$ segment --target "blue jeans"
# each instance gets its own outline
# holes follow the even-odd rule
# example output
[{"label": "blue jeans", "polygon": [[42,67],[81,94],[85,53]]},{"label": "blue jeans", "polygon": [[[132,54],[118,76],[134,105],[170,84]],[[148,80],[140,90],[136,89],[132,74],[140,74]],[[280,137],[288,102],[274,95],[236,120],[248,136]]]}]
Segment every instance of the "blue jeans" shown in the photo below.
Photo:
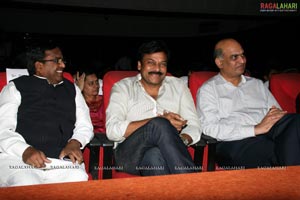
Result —
[{"label": "blue jeans", "polygon": [[122,171],[132,174],[145,176],[158,175],[171,174],[188,173],[195,172],[195,166],[186,146],[183,143],[176,128],[165,118],[158,117],[151,120],[146,124],[138,129],[127,138],[122,143],[118,145],[114,152],[115,163],[117,167],[123,169]]}]

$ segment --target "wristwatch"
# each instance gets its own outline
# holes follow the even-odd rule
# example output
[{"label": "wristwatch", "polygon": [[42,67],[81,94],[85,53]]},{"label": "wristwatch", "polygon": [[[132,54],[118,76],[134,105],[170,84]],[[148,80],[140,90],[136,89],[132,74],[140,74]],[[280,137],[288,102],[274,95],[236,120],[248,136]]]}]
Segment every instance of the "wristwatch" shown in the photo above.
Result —
[{"label": "wristwatch", "polygon": [[188,146],[189,142],[189,140],[181,135],[180,136],[180,137],[185,145]]}]

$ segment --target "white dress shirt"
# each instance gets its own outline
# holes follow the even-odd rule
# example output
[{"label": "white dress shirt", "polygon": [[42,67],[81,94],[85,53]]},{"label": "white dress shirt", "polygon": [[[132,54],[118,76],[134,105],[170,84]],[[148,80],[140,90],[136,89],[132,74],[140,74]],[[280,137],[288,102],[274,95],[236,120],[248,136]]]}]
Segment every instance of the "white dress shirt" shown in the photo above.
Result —
[{"label": "white dress shirt", "polygon": [[[169,76],[166,76],[159,90],[158,96],[156,100],[151,97],[144,89],[140,81],[142,76],[139,73],[137,76],[126,78],[118,82],[113,86],[108,107],[106,111],[106,125],[107,135],[109,139],[120,143],[125,140],[124,134],[130,122],[156,117],[157,116],[165,111],[173,112],[178,114],[183,118],[187,120],[187,125],[181,132],[190,135],[194,143],[199,141],[202,132],[197,115],[195,107],[190,91],[184,82],[178,78]],[[116,148],[117,143],[115,143]]]},{"label": "white dress shirt", "polygon": [[[14,83],[10,81],[3,89],[0,95],[0,153],[5,153],[9,155],[16,156],[22,159],[22,155],[26,148],[30,146],[19,133],[15,132],[17,123],[17,118],[18,108],[21,103],[21,97],[20,93],[16,88]],[[76,92],[75,102],[76,104],[76,118],[75,127],[73,131],[73,136],[69,139],[74,139],[78,140],[81,144],[83,149],[87,143],[89,143],[93,136],[93,128],[90,117],[88,108],[83,97],[79,88],[75,84]]]},{"label": "white dress shirt", "polygon": [[280,106],[267,88],[266,88],[261,80],[252,77],[242,76],[242,80],[237,87],[227,81],[219,74],[213,77],[203,84],[197,92],[197,111],[200,118],[200,122],[203,128],[203,133],[213,137],[220,141],[233,141],[255,136],[254,130],[254,126],[261,122],[261,121],[267,113],[270,108],[274,105],[280,109]]}]

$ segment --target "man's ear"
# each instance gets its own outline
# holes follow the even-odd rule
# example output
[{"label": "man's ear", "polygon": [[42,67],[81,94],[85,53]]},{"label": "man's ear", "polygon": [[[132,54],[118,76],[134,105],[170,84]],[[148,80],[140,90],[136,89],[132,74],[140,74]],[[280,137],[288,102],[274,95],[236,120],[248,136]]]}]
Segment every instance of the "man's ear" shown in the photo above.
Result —
[{"label": "man's ear", "polygon": [[36,74],[40,74],[40,72],[41,72],[43,67],[43,63],[42,63],[38,61],[37,61],[34,63],[35,69]]},{"label": "man's ear", "polygon": [[138,63],[137,68],[139,72],[141,69],[141,62],[139,60]]},{"label": "man's ear", "polygon": [[215,63],[217,66],[217,67],[221,69],[222,67],[223,69],[223,61],[221,59],[217,58],[215,58]]}]

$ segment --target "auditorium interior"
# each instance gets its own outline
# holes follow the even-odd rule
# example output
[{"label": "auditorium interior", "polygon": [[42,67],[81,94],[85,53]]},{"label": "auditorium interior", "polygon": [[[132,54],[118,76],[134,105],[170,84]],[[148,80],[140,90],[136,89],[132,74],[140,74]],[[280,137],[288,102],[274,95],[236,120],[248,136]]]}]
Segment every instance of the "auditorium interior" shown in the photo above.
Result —
[{"label": "auditorium interior", "polygon": [[[189,71],[217,71],[213,58],[213,51],[215,43],[222,38],[235,38],[243,45],[247,59],[247,71],[252,76],[263,80],[265,73],[273,67],[284,72],[299,72],[299,38],[300,34],[299,1],[281,0],[269,1],[257,0],[150,0],[5,0],[0,2],[0,72],[8,68],[25,68],[24,59],[24,53],[30,44],[40,40],[54,40],[60,45],[67,63],[65,71],[71,74],[93,66],[102,78],[107,71],[116,70],[116,63],[122,58],[126,57],[130,60],[128,68],[122,70],[136,70],[137,65],[136,54],[141,43],[151,40],[164,40],[168,46],[171,53],[168,70],[174,76],[186,76]],[[183,175],[171,175],[155,177],[132,177],[119,179],[101,180],[92,180],[82,183],[71,183],[13,187],[9,188],[0,188],[0,199],[69,199],[73,198],[88,199],[228,199],[299,199],[300,170],[298,166],[272,169],[224,170]],[[280,3],[286,4],[286,9],[277,9]]]}]

